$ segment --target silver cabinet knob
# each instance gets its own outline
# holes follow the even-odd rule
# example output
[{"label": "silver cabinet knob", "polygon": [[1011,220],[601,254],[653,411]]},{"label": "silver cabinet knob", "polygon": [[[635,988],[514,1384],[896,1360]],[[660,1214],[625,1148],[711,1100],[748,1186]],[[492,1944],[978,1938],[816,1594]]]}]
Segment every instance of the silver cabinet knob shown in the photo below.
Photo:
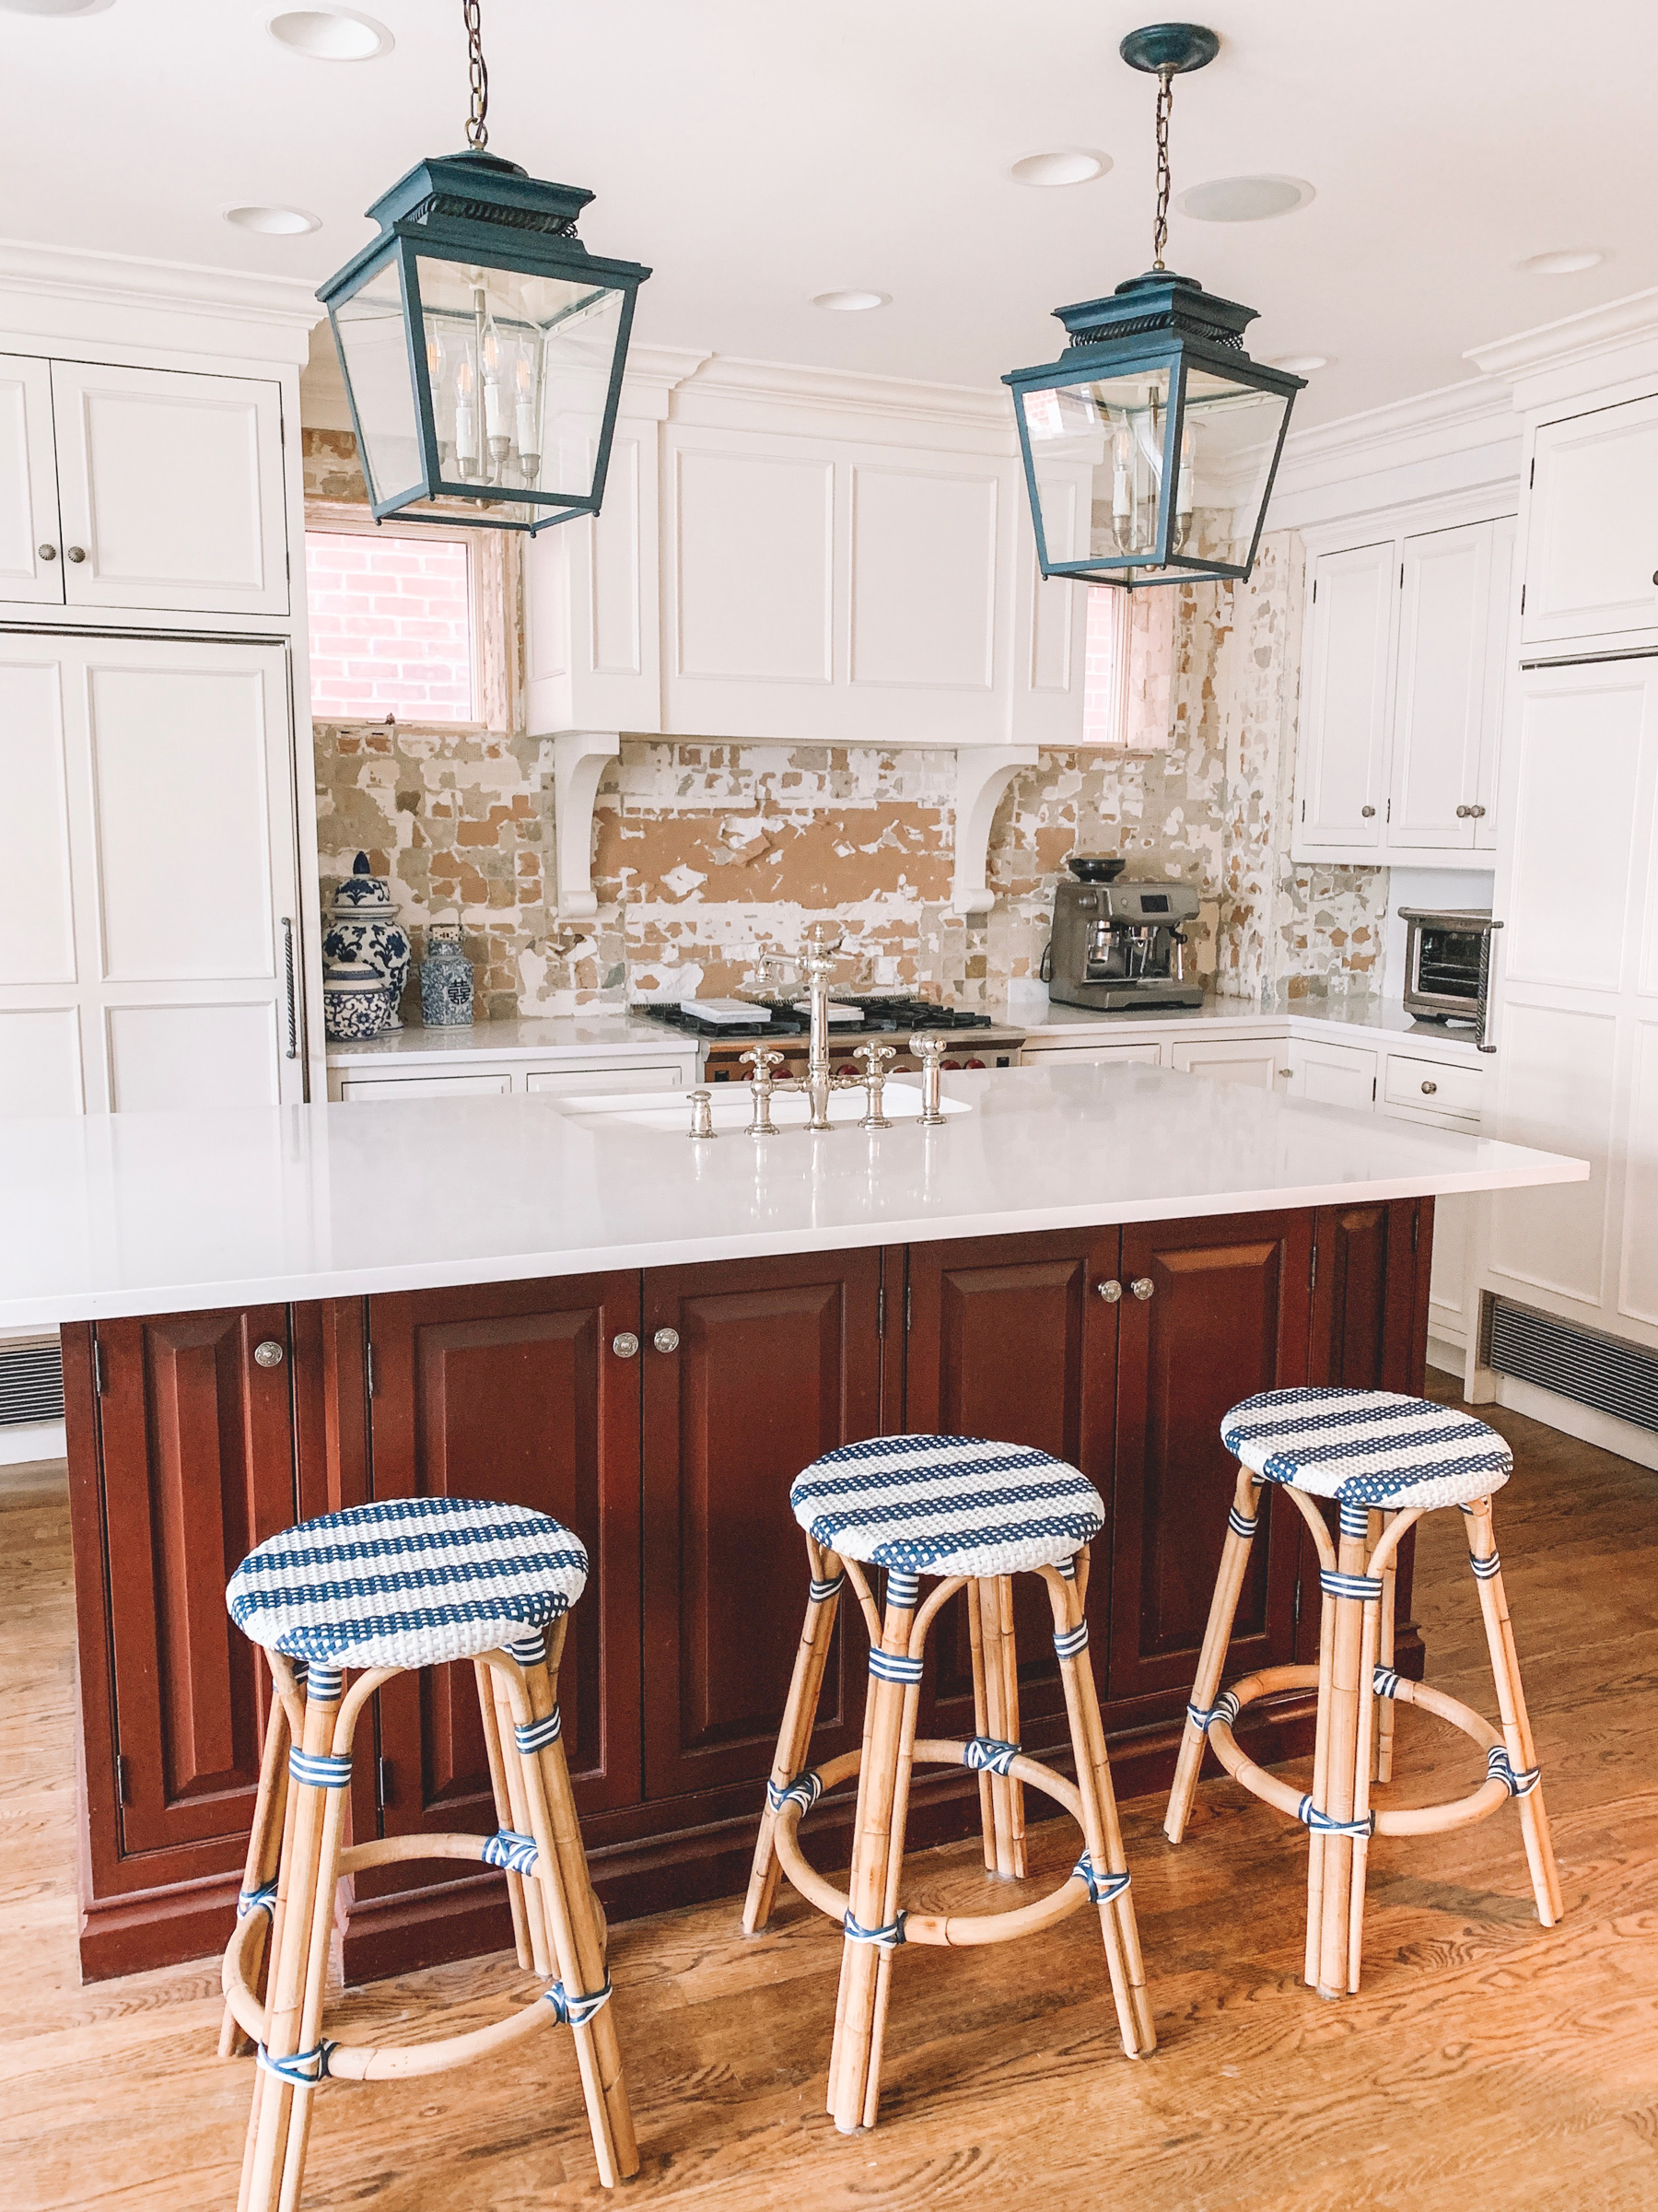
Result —
[{"label": "silver cabinet knob", "polygon": [[640,1340],[634,1332],[625,1331],[617,1334],[613,1338],[612,1348],[613,1354],[620,1358],[628,1359],[635,1357],[640,1350]]},{"label": "silver cabinet knob", "polygon": [[1455,814],[1457,819],[1466,819],[1470,817],[1472,810],[1467,804],[1459,804],[1455,809]]},{"label": "silver cabinet knob", "polygon": [[1294,1071],[1290,1068],[1280,1068],[1275,1071],[1278,1078],[1281,1080],[1292,1080]]},{"label": "silver cabinet knob", "polygon": [[1423,1094],[1431,1094],[1437,1092],[1438,1085],[1436,1082],[1429,1080],[1423,1080],[1420,1086]]},{"label": "silver cabinet knob", "polygon": [[1123,1293],[1121,1282],[1115,1279],[1108,1279],[1095,1285],[1097,1294],[1108,1304],[1114,1305],[1120,1301]]},{"label": "silver cabinet knob", "polygon": [[71,563],[79,564],[87,559],[87,553],[85,548],[79,546],[72,545],[66,549],[66,556]]},{"label": "silver cabinet knob", "polygon": [[673,1352],[678,1349],[681,1341],[679,1332],[671,1327],[664,1327],[656,1331],[652,1340],[655,1348],[658,1352],[665,1354]]},{"label": "silver cabinet knob", "polygon": [[254,1349],[253,1357],[255,1363],[263,1368],[271,1369],[282,1364],[285,1355],[283,1344],[272,1340],[267,1340],[260,1342]]},{"label": "silver cabinet knob", "polygon": [[1153,1296],[1155,1286],[1153,1281],[1148,1277],[1140,1277],[1132,1280],[1129,1287],[1135,1299],[1141,1302],[1149,1301]]},{"label": "silver cabinet knob", "polygon": [[1375,815],[1376,810],[1372,804],[1364,804],[1360,810],[1362,818],[1369,819]]},{"label": "silver cabinet knob", "polygon": [[1479,819],[1485,816],[1487,810],[1483,804],[1475,803],[1469,806],[1468,813],[1471,818]]},{"label": "silver cabinet knob", "polygon": [[57,559],[57,548],[52,544],[42,544],[37,548],[39,556],[41,560],[49,562]]}]

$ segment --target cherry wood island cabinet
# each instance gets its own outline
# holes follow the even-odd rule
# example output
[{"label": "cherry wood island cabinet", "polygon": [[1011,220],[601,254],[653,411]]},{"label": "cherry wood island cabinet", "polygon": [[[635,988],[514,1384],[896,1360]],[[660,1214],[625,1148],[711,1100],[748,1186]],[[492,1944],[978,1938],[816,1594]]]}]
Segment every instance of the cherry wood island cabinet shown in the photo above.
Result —
[{"label": "cherry wood island cabinet", "polygon": [[[85,1829],[82,1960],[88,1979],[206,1954],[227,1939],[252,1807],[269,1679],[224,1609],[225,1580],[250,1546],[295,1520],[377,1497],[435,1493],[490,1496],[554,1513],[581,1534],[592,1564],[562,1670],[566,1737],[595,1880],[613,1917],[741,1890],[800,1625],[807,1569],[786,1495],[793,1473],[824,1449],[871,1433],[944,1430],[1033,1444],[1082,1468],[1109,1504],[1089,1585],[1093,1652],[1121,1795],[1156,1788],[1170,1773],[1236,1474],[1218,1438],[1220,1414],[1250,1391],[1314,1380],[1416,1390],[1422,1387],[1432,1199],[858,1249],[64,1327],[77,1606]],[[358,1836],[495,1825],[468,1666],[403,1676],[383,1688],[360,1735],[350,1818]],[[437,1862],[392,1867],[358,1880],[344,1910],[344,1970],[352,1981],[507,1945],[511,1934],[498,1878]],[[1235,1669],[1305,1656],[1317,1629],[1317,1568],[1297,1521],[1270,1494],[1232,1652]],[[1023,1740],[1041,1752],[1064,1743],[1065,1721],[1042,1591],[1019,1581]],[[814,1758],[852,1747],[861,1726],[866,1650],[856,1617],[836,1631]],[[972,1732],[968,1642],[959,1603],[938,1623],[923,1732]],[[917,1842],[966,1832],[978,1817],[973,1777],[937,1770],[917,1778],[912,1831]],[[1305,1701],[1251,1714],[1263,1757],[1305,1747]],[[824,1865],[845,1849],[848,1811],[830,1800],[812,1823]],[[1400,1668],[1420,1674],[1420,1638],[1402,1627]],[[1409,1548],[1401,1556],[1400,1620],[1409,1622]]]}]

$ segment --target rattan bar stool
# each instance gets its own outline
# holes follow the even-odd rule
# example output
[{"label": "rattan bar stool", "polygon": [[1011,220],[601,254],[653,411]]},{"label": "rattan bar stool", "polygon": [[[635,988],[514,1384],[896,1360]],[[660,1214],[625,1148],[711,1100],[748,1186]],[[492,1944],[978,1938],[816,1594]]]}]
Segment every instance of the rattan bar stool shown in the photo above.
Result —
[{"label": "rattan bar stool", "polygon": [[[601,2181],[607,2185],[637,2171],[638,2159],[613,2016],[603,1917],[590,1883],[561,1738],[555,1685],[568,1609],[585,1587],[588,1560],[580,1541],[552,1517],[503,1504],[434,1497],[387,1501],[314,1519],[262,1543],[239,1565],[226,1591],[231,1617],[266,1652],[275,1687],[236,1931],[225,1953],[223,2056],[249,2038],[257,2059],[239,2198],[240,2212],[289,2212],[300,2200],[313,2094],[321,2080],[404,2078],[450,2071],[556,2022],[571,2026]],[[468,1859],[505,1870],[520,1965],[550,1984],[530,2003],[494,2025],[417,2045],[333,2041],[323,2033],[324,1988],[337,1878],[398,1859]],[[496,1835],[423,1834],[344,1844],[354,1728],[372,1691],[398,1671],[473,1657],[499,1823]]]},{"label": "rattan bar stool", "polygon": [[[1372,1835],[1427,1835],[1483,1820],[1516,1797],[1539,1921],[1551,1927],[1562,1914],[1560,1889],[1495,1542],[1491,1494],[1510,1478],[1513,1458],[1502,1437],[1467,1414],[1418,1398],[1376,1391],[1312,1388],[1272,1391],[1245,1399],[1222,1419],[1221,1436],[1241,1469],[1164,1826],[1171,1842],[1182,1840],[1207,1741],[1233,1779],[1310,1830],[1305,1980],[1330,1999],[1360,1988],[1368,1845]],[[1490,1656],[1500,1729],[1457,1699],[1399,1677],[1393,1668],[1395,1564],[1399,1539],[1429,1510],[1453,1506],[1462,1510]],[[1318,1547],[1322,1595],[1319,1665],[1264,1668],[1220,1692],[1221,1669],[1257,1519],[1260,1485],[1280,1485],[1293,1500]],[[1464,1731],[1487,1755],[1487,1781],[1463,1798],[1421,1808],[1372,1809],[1371,1783],[1391,1779],[1393,1705],[1405,1701]],[[1283,1689],[1317,1686],[1318,1697],[1313,1789],[1302,1794],[1246,1759],[1233,1740],[1232,1723],[1250,1701]],[[1339,1503],[1339,1542],[1334,1544],[1314,1498]]]},{"label": "rattan bar stool", "polygon": [[[1097,1907],[1124,2048],[1130,2057],[1149,2054],[1156,2044],[1083,1616],[1090,1540],[1104,1524],[1102,1499],[1080,1471],[1033,1448],[950,1435],[902,1435],[872,1439],[830,1452],[797,1478],[789,1503],[806,1535],[811,1579],[806,1619],[761,1828],[742,1924],[756,1933],[769,1919],[779,1867],[794,1887],[845,1931],[827,2104],[837,2129],[848,2133],[876,2124],[884,2027],[894,1954],[902,1945],[968,1946],[1004,1942],[1055,1924],[1092,1901]],[[1086,1848],[1071,1875],[1045,1899],[995,1914],[928,1915],[899,1904],[911,1772],[914,1762],[962,1764],[979,1773],[987,1867],[1022,1873],[1023,1840],[1018,1785],[1034,1786],[1064,1806],[1081,1826]],[[1010,1574],[1035,1571],[1048,1586],[1078,1780],[1023,1754],[1017,1739],[981,1733],[970,1740],[916,1739],[924,1652],[930,1623],[956,1591],[966,1589],[975,1679],[975,1725],[1018,1726]],[[849,1578],[870,1632],[870,1686],[862,1748],[804,1772],[840,1590]],[[848,1891],[841,1892],[810,1866],[800,1848],[799,1823],[823,1793],[856,1773],[859,1776]],[[863,1569],[886,1568],[884,1620]],[[941,1578],[922,1600],[921,1575]]]}]

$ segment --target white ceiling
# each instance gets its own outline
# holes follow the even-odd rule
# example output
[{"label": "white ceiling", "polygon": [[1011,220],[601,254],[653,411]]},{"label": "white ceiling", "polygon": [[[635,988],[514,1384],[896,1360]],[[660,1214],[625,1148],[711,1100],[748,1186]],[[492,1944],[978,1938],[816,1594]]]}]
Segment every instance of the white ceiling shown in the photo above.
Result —
[{"label": "white ceiling", "polygon": [[[493,150],[599,195],[581,228],[591,248],[651,263],[636,334],[652,343],[980,386],[1058,351],[1051,308],[1104,291],[1150,262],[1152,83],[1119,64],[1117,40],[1159,7],[1114,0],[483,0]],[[1175,190],[1231,173],[1276,172],[1311,180],[1318,197],[1303,211],[1255,226],[1171,220],[1170,264],[1262,310],[1246,342],[1256,356],[1330,355],[1297,413],[1302,423],[1344,415],[1466,377],[1465,347],[1658,284],[1658,134],[1652,127],[1658,15],[1648,0],[1605,0],[1579,12],[1532,0],[1205,0],[1200,16],[1221,34],[1220,60],[1177,86],[1172,138]],[[354,0],[395,32],[396,51],[364,65],[319,64],[287,53],[264,29],[281,0],[117,0],[104,12],[69,20],[0,12],[0,225],[21,240],[321,280],[373,233],[360,211],[418,158],[461,146],[467,84],[459,0]],[[1010,181],[1008,165],[1028,152],[1077,144],[1107,151],[1115,166],[1098,182],[1044,192]],[[221,221],[228,204],[298,205],[322,217],[321,230],[295,240],[249,236]],[[1527,255],[1586,244],[1608,255],[1594,272],[1545,280],[1516,270]],[[811,294],[849,286],[891,293],[892,305],[862,315],[813,310]]]}]

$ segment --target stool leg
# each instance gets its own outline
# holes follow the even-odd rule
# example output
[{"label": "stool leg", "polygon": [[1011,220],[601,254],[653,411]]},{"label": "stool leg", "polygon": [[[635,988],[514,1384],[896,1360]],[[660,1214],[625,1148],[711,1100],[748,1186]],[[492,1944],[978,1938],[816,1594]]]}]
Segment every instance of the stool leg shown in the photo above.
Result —
[{"label": "stool leg", "polygon": [[[1391,1671],[1394,1668],[1396,1612],[1395,1554],[1390,1553],[1382,1575],[1383,1592],[1381,1602],[1378,1665]],[[1384,1784],[1392,1780],[1395,1710],[1394,1699],[1384,1697],[1376,1701],[1373,1780]],[[1394,1515],[1384,1512],[1373,1517],[1372,1525],[1372,1551],[1379,1535],[1393,1524]]]},{"label": "stool leg", "polygon": [[[523,1759],[531,1832],[540,1858],[535,1883],[545,1902],[549,1937],[566,1991],[590,1996],[606,1984],[606,1945],[572,1793],[562,1736]],[[639,2171],[639,2152],[613,2012],[607,2005],[572,2031],[601,2182],[608,2188]],[[508,1694],[521,1694],[531,1724],[552,1716],[566,1622],[554,1627],[545,1662],[524,1668],[524,1691],[508,1680]]]},{"label": "stool leg", "polygon": [[[1211,1708],[1220,1691],[1229,1642],[1257,1521],[1255,1478],[1241,1467],[1190,1704],[1204,1712]],[[1189,1815],[1202,1763],[1206,1735],[1187,1715],[1163,1829],[1171,1843],[1179,1843]]]},{"label": "stool leg", "polygon": [[[1383,1609],[1387,1586],[1384,1578],[1382,1596],[1363,1602],[1359,1673],[1358,1726],[1354,1761],[1353,1820],[1360,1822],[1369,1817],[1372,1763],[1377,1754],[1379,1708],[1391,1711],[1392,1700],[1378,1699],[1372,1691],[1381,1638]],[[1352,1838],[1346,1987],[1349,1994],[1357,1994],[1360,1984],[1368,1862],[1368,1835]]]},{"label": "stool leg", "polygon": [[[893,1925],[898,1915],[909,1798],[920,1699],[918,1681],[905,1686],[882,1914],[883,1925]],[[867,2128],[874,2127],[878,2115],[881,2068],[895,1946],[878,1949],[875,1991],[870,2039],[870,2054],[862,2124]]]},{"label": "stool leg", "polygon": [[[516,1829],[504,1756],[493,1674],[480,1658],[473,1661],[482,1726],[491,1776],[498,1829]],[[523,1877],[512,1869],[506,1869],[506,1881],[513,1924],[516,1958],[520,1970],[531,1971],[533,1967]]]},{"label": "stool leg", "polygon": [[741,1923],[744,1935],[763,1931],[771,1917],[780,1872],[774,1842],[776,1818],[771,1792],[783,1790],[807,1765],[844,1577],[841,1562],[834,1552],[822,1552],[809,1537],[808,1547],[811,1563],[811,1587],[761,1820]]},{"label": "stool leg", "polygon": [[[1049,1591],[1082,1810],[1086,1850],[1095,1875],[1127,1876],[1127,1870],[1092,1665],[1088,1660],[1081,1587],[1061,1570],[1043,1569]],[[1132,2058],[1150,2054],[1156,2041],[1131,1896],[1126,1882],[1116,1896],[1099,1903],[1102,1930],[1125,2053]]]},{"label": "stool leg", "polygon": [[[989,1723],[982,1617],[975,1583],[970,1582],[962,1598],[969,1632],[975,1715],[975,1735],[987,1738],[992,1733]],[[978,1785],[984,1863],[987,1873],[998,1872],[995,1805],[991,1791],[992,1774],[982,1769],[978,1775]]]},{"label": "stool leg", "polygon": [[[981,1578],[970,1584],[966,1596],[970,1610],[976,1606],[979,1615],[986,1726],[983,1731],[1002,1741],[1019,1742],[1020,1729],[1017,1652],[1013,1616],[1013,1584],[1010,1576]],[[988,1776],[992,1832],[987,1838],[987,1870],[1022,1879],[1026,1872],[1025,1827],[1022,1785],[1011,1777],[993,1773]]]},{"label": "stool leg", "polygon": [[[1344,1824],[1352,1820],[1357,1786],[1356,1764],[1361,1701],[1370,1695],[1371,1684],[1360,1679],[1364,1605],[1360,1598],[1337,1596],[1333,1601],[1334,1614],[1324,1799],[1314,1798],[1317,1808]],[[1326,1999],[1341,1995],[1347,1988],[1354,1852],[1352,1836],[1326,1833],[1323,1838],[1318,1991]],[[1337,1553],[1339,1573],[1362,1578],[1367,1562],[1366,1516],[1344,1518]]]},{"label": "stool leg", "polygon": [[[905,1699],[909,1632],[917,1594],[915,1576],[889,1574],[888,1598],[881,1645],[872,1655],[864,1756],[860,1770],[848,1888],[848,1918],[863,1931],[889,1925],[884,1920]],[[862,2125],[871,2080],[871,2037],[874,2025],[879,1961],[876,1944],[847,1935],[844,1943],[835,2039],[830,2063],[829,2108],[838,2131],[850,2134]]]},{"label": "stool leg", "polygon": [[[1477,1579],[1506,1748],[1515,1773],[1529,1773],[1537,1765],[1495,1539],[1491,1502],[1488,1496],[1465,1510],[1466,1536]],[[1548,1821],[1540,1781],[1519,1799],[1523,1834],[1539,1920],[1544,1926],[1552,1926],[1563,1914],[1563,1903]]]},{"label": "stool leg", "polygon": [[[1331,1728],[1331,1693],[1334,1662],[1336,1617],[1334,1599],[1321,1590],[1320,1636],[1314,1754],[1312,1795],[1315,1806],[1327,1804]],[[1323,1895],[1326,1838],[1316,1831],[1309,1831],[1307,1927],[1302,1976],[1307,1985],[1318,1988],[1322,1941]]]},{"label": "stool leg", "polygon": [[[273,1679],[259,1783],[242,1884],[244,1897],[263,1889],[277,1878],[286,1808],[288,1730],[286,1710]],[[263,1996],[269,1949],[270,1923],[261,1910],[262,1927],[252,1937],[248,1970],[250,1986]],[[221,2027],[217,2055],[225,2057],[239,2054],[248,2042],[227,2005]]]}]

